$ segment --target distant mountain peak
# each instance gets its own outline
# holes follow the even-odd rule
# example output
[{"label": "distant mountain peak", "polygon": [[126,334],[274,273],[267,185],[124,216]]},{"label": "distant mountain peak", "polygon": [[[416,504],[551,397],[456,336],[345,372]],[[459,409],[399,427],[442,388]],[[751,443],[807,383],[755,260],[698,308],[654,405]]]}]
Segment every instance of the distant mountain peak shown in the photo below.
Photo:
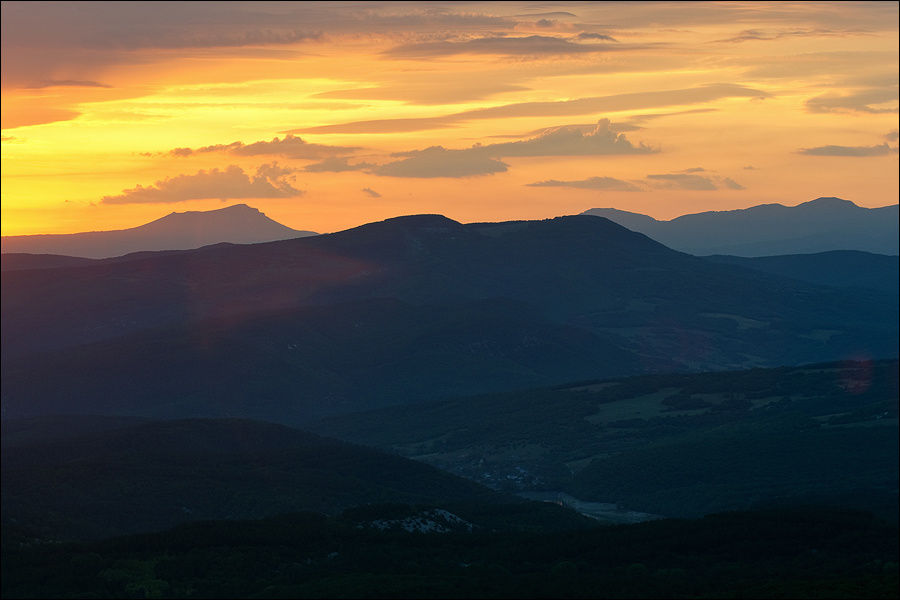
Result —
[{"label": "distant mountain peak", "polygon": [[824,208],[835,207],[848,207],[861,208],[851,201],[842,199],[837,197],[820,197],[813,200],[799,204],[797,207],[804,207],[802,206],[811,207]]},{"label": "distant mountain peak", "polygon": [[296,230],[275,221],[256,208],[242,203],[206,211],[176,211],[148,223],[127,229],[69,234],[34,236],[3,236],[3,253],[50,254],[90,258],[106,258],[142,251],[173,250],[192,249],[219,243],[233,243],[244,244],[265,242],[317,235],[313,232]]},{"label": "distant mountain peak", "polygon": [[898,204],[870,209],[839,197],[820,197],[794,206],[775,203],[758,205],[747,208],[686,214],[670,220],[658,221],[648,216],[609,208],[594,208],[583,213],[607,218],[633,231],[640,232],[674,249],[698,255],[725,254],[744,256],[758,256],[813,253],[834,250],[857,250],[882,254],[896,255],[898,238],[897,219]]},{"label": "distant mountain peak", "polygon": [[266,216],[263,212],[256,208],[243,203],[217,209],[203,211],[194,210],[186,211],[174,211],[158,220],[166,219],[191,218],[214,218],[217,216],[246,216],[244,217]]},{"label": "distant mountain peak", "polygon": [[385,220],[381,223],[401,225],[405,227],[416,228],[449,227],[461,227],[460,223],[440,214],[419,214],[415,215],[409,215],[394,217]]}]

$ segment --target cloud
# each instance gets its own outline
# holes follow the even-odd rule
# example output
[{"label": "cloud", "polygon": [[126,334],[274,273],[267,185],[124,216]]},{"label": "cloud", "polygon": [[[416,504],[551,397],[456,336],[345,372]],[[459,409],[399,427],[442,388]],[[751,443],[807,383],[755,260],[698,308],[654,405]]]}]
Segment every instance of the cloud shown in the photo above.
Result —
[{"label": "cloud", "polygon": [[375,166],[374,164],[362,162],[350,164],[347,158],[330,157],[318,163],[313,163],[304,167],[303,171],[308,172],[334,172],[357,171],[364,170]]},{"label": "cloud", "polygon": [[532,102],[517,103],[458,112],[442,116],[361,121],[288,130],[283,133],[390,133],[418,131],[452,126],[456,123],[479,119],[514,117],[536,117],[580,115],[703,103],[725,98],[745,97],[750,98],[765,98],[771,96],[766,92],[734,84],[721,83],[683,89],[629,93],[560,101]]},{"label": "cloud", "polygon": [[719,40],[716,42],[737,43],[747,41],[765,41],[776,40],[791,37],[845,37],[855,35],[864,35],[872,33],[866,30],[854,29],[836,29],[815,28],[811,29],[791,29],[769,30],[750,29],[741,31],[737,36]]},{"label": "cloud", "polygon": [[[140,63],[149,59],[143,49],[183,50],[193,53],[230,48],[269,54],[274,46],[286,46],[341,35],[392,36],[406,32],[418,35],[442,34],[446,32],[482,32],[511,31],[517,23],[512,18],[433,7],[424,8],[375,3],[168,2],[162,5],[144,2],[4,2],[2,23],[3,87],[18,87],[31,81],[55,78],[80,79],[83,75],[116,65]],[[298,51],[291,48],[291,56],[295,57]]]},{"label": "cloud", "polygon": [[508,166],[504,163],[488,156],[481,152],[472,152],[468,149],[459,150],[447,149],[441,146],[433,146],[422,150],[417,150],[401,154],[407,158],[382,165],[374,168],[371,172],[377,175],[396,177],[432,178],[437,177],[462,177],[493,174],[506,171]]},{"label": "cloud", "polygon": [[[500,134],[488,136],[492,138],[512,138],[516,139],[539,136],[547,134],[563,129],[571,131],[578,131],[584,134],[590,133],[597,127],[597,123],[575,124],[570,124],[559,126],[545,127],[518,134]],[[610,130],[617,133],[622,132],[637,131],[645,128],[630,122],[620,123],[614,123],[610,122],[608,126]]]},{"label": "cloud", "polygon": [[538,136],[527,140],[494,144],[472,148],[473,151],[479,151],[491,156],[505,157],[524,156],[574,156],[597,155],[647,154],[659,151],[641,143],[636,146],[631,143],[624,134],[617,132],[608,119],[602,119],[589,130],[566,127],[553,128]]},{"label": "cloud", "polygon": [[194,149],[181,147],[172,150],[168,153],[173,156],[183,157],[197,154],[219,152],[242,156],[249,156],[268,155],[302,159],[314,159],[355,152],[359,147],[349,147],[333,146],[309,143],[298,137],[288,134],[282,140],[277,137],[270,141],[261,141],[248,144],[238,141],[226,144],[211,145]]},{"label": "cloud", "polygon": [[617,40],[611,36],[606,34],[597,33],[589,32],[583,32],[579,33],[577,37],[584,40],[602,40],[616,42]]},{"label": "cloud", "polygon": [[709,178],[703,176],[691,174],[651,174],[646,177],[654,187],[666,189],[679,189],[701,191],[706,191],[719,189]]},{"label": "cloud", "polygon": [[210,31],[202,32],[175,29],[159,32],[148,32],[142,29],[126,28],[124,30],[110,33],[93,41],[92,47],[103,49],[116,49],[131,50],[145,48],[176,49],[193,48],[211,48],[290,44],[321,38],[321,33],[288,28],[281,30]]},{"label": "cloud", "polygon": [[370,188],[362,188],[362,192],[373,198],[380,198],[381,194],[374,190]]},{"label": "cloud", "polygon": [[370,100],[398,100],[409,104],[440,105],[483,99],[500,93],[529,90],[526,86],[490,79],[486,80],[462,78],[458,79],[448,78],[442,73],[439,77],[422,74],[413,82],[392,83],[372,87],[336,90],[315,94],[315,98],[355,99]]},{"label": "cloud", "polygon": [[483,37],[459,41],[434,41],[400,45],[385,51],[385,55],[400,58],[430,58],[463,54],[512,55],[523,56],[581,54],[624,49],[624,47],[613,45],[608,46],[597,44],[578,44],[565,38],[550,36],[532,35],[524,37]]},{"label": "cloud", "polygon": [[223,200],[239,198],[282,198],[300,196],[304,191],[295,188],[285,180],[285,176],[295,171],[272,163],[259,166],[255,175],[249,175],[241,168],[235,165],[228,166],[225,170],[214,169],[198,171],[195,175],[183,174],[157,181],[153,185],[145,187],[141,185],[125,190],[119,195],[102,197],[101,203],[108,204],[155,203],[170,203],[190,200],[216,198]]},{"label": "cloud", "polygon": [[534,13],[518,14],[514,16],[519,17],[553,17],[557,18],[562,17],[577,18],[577,15],[569,12],[561,11],[554,11],[552,12],[544,12]]},{"label": "cloud", "polygon": [[675,189],[699,191],[711,191],[721,189],[744,190],[744,186],[730,178],[716,175],[698,175],[697,172],[708,172],[707,170],[698,167],[685,170],[679,173],[659,174],[651,174],[646,176],[645,182],[650,186],[661,189]]},{"label": "cloud", "polygon": [[816,113],[837,113],[858,112],[875,114],[899,112],[897,107],[886,107],[877,105],[895,102],[898,100],[898,93],[897,86],[881,88],[873,88],[855,93],[841,96],[835,95],[824,95],[807,100],[806,107],[809,112]]},{"label": "cloud", "polygon": [[871,146],[849,146],[831,145],[809,148],[803,148],[797,152],[801,154],[817,156],[867,157],[886,155],[894,151],[886,142],[882,144]]},{"label": "cloud", "polygon": [[896,63],[896,52],[878,51],[832,51],[795,54],[791,55],[791,61],[786,61],[781,56],[769,57],[736,57],[730,61],[737,66],[748,67],[743,76],[750,80],[774,78],[805,79],[820,74],[832,79],[841,75],[841,80],[836,84],[845,87],[884,87],[896,82],[896,72],[873,74],[866,71],[873,66],[881,69],[883,65]]},{"label": "cloud", "polygon": [[549,180],[532,183],[526,185],[532,187],[569,187],[583,189],[615,191],[626,191],[628,192],[641,191],[641,188],[629,182],[611,177],[601,177],[597,176],[581,180],[569,181]]},{"label": "cloud", "polygon": [[659,113],[650,113],[630,116],[628,120],[632,123],[643,123],[644,121],[657,119],[666,117],[701,113],[717,112],[719,109],[709,108],[703,108],[699,109],[693,109],[678,111]]},{"label": "cloud", "polygon": [[21,86],[26,89],[41,89],[53,87],[84,87],[107,88],[111,88],[111,86],[109,85],[94,81],[88,80],[42,80]]},{"label": "cloud", "polygon": [[550,129],[535,137],[525,140],[485,145],[479,144],[463,149],[448,149],[441,146],[434,146],[426,149],[395,153],[391,156],[405,158],[373,168],[371,172],[378,175],[405,177],[459,177],[489,174],[506,171],[509,166],[497,159],[508,157],[620,155],[653,153],[658,151],[644,144],[633,145],[624,134],[617,133],[608,119],[602,119],[589,130],[564,126]]},{"label": "cloud", "polygon": [[383,133],[397,133],[419,131],[448,127],[460,120],[451,116],[443,117],[420,117],[389,119],[381,119],[371,120],[287,130],[281,133],[347,133],[360,134]]},{"label": "cloud", "polygon": [[900,134],[897,130],[893,130],[884,136],[884,138],[890,141],[897,141],[898,139],[898,134]]}]

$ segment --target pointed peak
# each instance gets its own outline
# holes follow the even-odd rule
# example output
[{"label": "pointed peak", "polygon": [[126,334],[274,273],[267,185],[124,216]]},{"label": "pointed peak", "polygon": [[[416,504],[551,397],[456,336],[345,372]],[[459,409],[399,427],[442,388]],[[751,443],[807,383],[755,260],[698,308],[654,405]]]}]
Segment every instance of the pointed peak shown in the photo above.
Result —
[{"label": "pointed peak", "polygon": [[240,203],[231,206],[220,209],[220,211],[239,212],[257,213],[262,214],[262,211],[254,207],[252,207],[244,203]]}]

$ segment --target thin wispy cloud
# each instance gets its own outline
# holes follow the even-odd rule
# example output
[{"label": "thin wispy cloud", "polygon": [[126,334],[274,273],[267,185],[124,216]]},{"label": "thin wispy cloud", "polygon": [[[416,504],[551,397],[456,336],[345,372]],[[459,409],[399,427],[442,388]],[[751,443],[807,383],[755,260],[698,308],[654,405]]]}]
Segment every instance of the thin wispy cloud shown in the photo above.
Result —
[{"label": "thin wispy cloud", "polygon": [[517,17],[538,18],[577,18],[577,15],[566,11],[553,11],[549,12],[527,13],[513,15]]},{"label": "thin wispy cloud", "polygon": [[610,191],[620,191],[633,192],[642,191],[642,188],[630,182],[610,177],[600,176],[596,176],[581,180],[562,181],[558,180],[548,180],[525,184],[530,187],[568,187],[580,189],[584,189]]},{"label": "thin wispy cloud", "polygon": [[[516,134],[498,134],[489,137],[494,138],[510,138],[519,139],[523,138],[547,135],[561,130],[570,131],[576,131],[586,135],[597,128],[597,122],[593,123],[575,124],[570,124],[547,127]],[[643,130],[644,128],[630,121],[634,120],[629,118],[629,122],[619,122],[617,123],[609,122],[608,126],[609,130],[617,133]]]},{"label": "thin wispy cloud", "polygon": [[885,88],[875,88],[845,95],[834,95],[830,94],[815,97],[808,100],[805,105],[808,111],[814,113],[834,113],[855,112],[875,114],[899,112],[897,106],[878,106],[889,103],[894,103],[898,101],[898,91],[897,86]]},{"label": "thin wispy cloud", "polygon": [[397,100],[410,104],[433,105],[444,105],[453,103],[484,99],[498,94],[528,90],[528,86],[493,80],[485,80],[465,81],[449,80],[445,77],[435,77],[399,84],[395,83],[372,87],[335,90],[315,94],[316,98],[368,100]]},{"label": "thin wispy cloud", "polygon": [[706,103],[725,98],[765,98],[770,96],[768,92],[734,84],[710,84],[693,88],[631,93],[557,101],[515,103],[493,107],[468,110],[441,116],[360,121],[288,130],[283,133],[392,133],[418,131],[447,127],[460,122],[481,119],[520,117],[556,117]]},{"label": "thin wispy cloud", "polygon": [[[406,44],[387,50],[383,54],[396,58],[432,58],[462,54],[482,54],[528,56],[545,56],[592,53],[625,50],[622,45],[579,44],[566,38],[551,36],[533,35],[524,37],[486,37],[470,39],[462,41],[441,41]],[[548,26],[553,24],[548,22]]]},{"label": "thin wispy cloud", "polygon": [[362,190],[361,191],[371,198],[381,198],[381,194],[374,190],[370,188],[362,188]]},{"label": "thin wispy cloud", "polygon": [[816,156],[864,157],[883,156],[897,150],[892,148],[886,143],[883,144],[870,146],[851,146],[831,145],[809,148],[803,148],[797,152],[801,154]]},{"label": "thin wispy cloud", "polygon": [[100,82],[89,80],[54,80],[50,79],[33,82],[22,86],[25,89],[42,89],[56,87],[75,87],[98,88],[111,88],[111,86]]},{"label": "thin wispy cloud", "polygon": [[810,29],[788,29],[772,30],[752,29],[744,30],[735,36],[729,38],[717,40],[717,42],[736,43],[748,41],[770,41],[793,37],[843,37],[855,35],[868,35],[870,31],[857,29],[836,29],[812,28]]},{"label": "thin wispy cloud", "polygon": [[648,185],[660,189],[686,190],[697,191],[712,191],[721,189],[742,190],[746,188],[731,178],[715,175],[698,175],[697,172],[703,172],[707,170],[700,168],[693,168],[679,173],[651,174],[647,175],[645,180]]},{"label": "thin wispy cloud", "polygon": [[284,45],[321,38],[321,33],[289,28],[279,30],[265,29],[234,31],[197,32],[172,29],[165,31],[148,32],[142,28],[127,27],[122,30],[109,33],[105,36],[93,40],[92,47],[103,49],[115,49],[130,50],[148,48],[170,49],[238,47],[262,45]]},{"label": "thin wispy cloud", "polygon": [[676,189],[700,191],[709,191],[718,189],[714,182],[706,177],[694,174],[674,173],[668,174],[653,174],[647,175],[647,179],[652,186],[664,189]]},{"label": "thin wispy cloud", "polygon": [[377,166],[371,163],[361,162],[351,164],[347,158],[341,157],[329,157],[320,162],[310,164],[304,167],[302,171],[315,173],[328,172],[337,172],[360,171],[368,169]]},{"label": "thin wispy cloud", "polygon": [[217,199],[224,200],[244,198],[285,198],[298,196],[304,194],[284,178],[295,170],[272,163],[260,166],[254,174],[246,173],[241,167],[234,165],[229,166],[224,169],[201,170],[194,174],[183,174],[157,181],[152,185],[146,186],[138,185],[117,195],[105,196],[100,201],[104,204],[170,203],[201,199]]},{"label": "thin wispy cloud", "polygon": [[613,42],[618,41],[610,35],[606,34],[590,32],[583,32],[578,34],[577,38],[584,40],[594,40],[611,41]]},{"label": "thin wispy cloud", "polygon": [[220,144],[201,147],[195,149],[184,147],[175,148],[168,153],[173,156],[184,157],[196,154],[216,153],[220,152],[240,156],[254,156],[267,155],[301,159],[314,159],[350,153],[360,149],[356,147],[333,146],[309,143],[298,137],[289,134],[282,138],[276,137],[270,141],[260,141],[248,144],[238,141],[227,144]]}]

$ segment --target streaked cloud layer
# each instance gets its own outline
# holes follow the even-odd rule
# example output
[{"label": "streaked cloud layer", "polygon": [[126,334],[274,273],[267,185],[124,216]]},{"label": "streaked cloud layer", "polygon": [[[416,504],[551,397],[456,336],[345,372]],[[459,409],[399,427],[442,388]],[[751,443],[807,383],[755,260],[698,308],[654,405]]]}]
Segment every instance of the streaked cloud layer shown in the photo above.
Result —
[{"label": "streaked cloud layer", "polygon": [[702,210],[726,210],[767,202],[796,204],[818,196],[839,195],[868,207],[894,203],[897,197],[898,5],[893,2],[556,3],[552,6],[532,2],[410,3],[183,2],[157,3],[6,2],[2,6],[2,233],[56,233],[132,226],[159,217],[166,203],[187,210],[208,210],[236,198],[299,230],[332,231],[400,214],[438,212],[462,221],[539,218],[582,212],[603,197],[604,205],[665,218]]}]

